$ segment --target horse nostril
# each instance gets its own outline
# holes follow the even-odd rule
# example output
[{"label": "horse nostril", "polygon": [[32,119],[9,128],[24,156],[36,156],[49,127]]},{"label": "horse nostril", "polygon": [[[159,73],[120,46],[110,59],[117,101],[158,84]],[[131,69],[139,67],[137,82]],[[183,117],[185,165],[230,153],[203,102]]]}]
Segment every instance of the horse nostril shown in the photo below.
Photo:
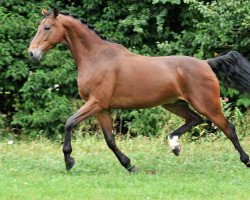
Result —
[{"label": "horse nostril", "polygon": [[34,52],[30,51],[28,53],[30,57],[33,57],[33,53]]}]

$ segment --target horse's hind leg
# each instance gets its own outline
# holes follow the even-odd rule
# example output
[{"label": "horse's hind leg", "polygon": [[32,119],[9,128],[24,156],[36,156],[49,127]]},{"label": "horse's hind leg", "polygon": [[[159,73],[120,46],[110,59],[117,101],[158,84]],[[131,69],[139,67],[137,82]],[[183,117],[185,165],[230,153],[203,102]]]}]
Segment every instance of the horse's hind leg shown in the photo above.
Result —
[{"label": "horse's hind leg", "polygon": [[99,112],[97,115],[97,117],[103,131],[106,142],[109,148],[111,149],[118,159],[123,167],[124,167],[130,172],[136,172],[138,171],[137,167],[133,166],[131,166],[130,159],[122,153],[116,145],[115,140],[113,133],[113,121],[110,112],[107,110],[106,110]]},{"label": "horse's hind leg", "polygon": [[250,162],[249,157],[245,152],[241,146],[238,139],[234,125],[228,121],[226,119],[222,112],[221,107],[219,96],[213,95],[216,93],[208,93],[204,93],[203,98],[207,98],[206,99],[206,101],[203,99],[204,101],[203,102],[201,98],[200,101],[191,101],[192,106],[201,114],[205,116],[212,122],[221,130],[222,130],[227,137],[233,144],[236,149],[239,153],[240,155],[240,160],[248,167],[250,167]]},{"label": "horse's hind leg", "polygon": [[164,108],[169,111],[185,119],[185,124],[181,126],[181,127],[169,134],[168,139],[170,147],[171,145],[172,151],[173,153],[178,156],[180,154],[181,148],[180,144],[178,143],[178,139],[186,132],[192,129],[193,127],[198,125],[202,123],[203,121],[202,117],[192,110],[191,109],[186,101],[177,101],[176,103],[172,104],[167,104],[163,105]]},{"label": "horse's hind leg", "polygon": [[241,146],[238,139],[234,125],[228,121],[227,121],[222,112],[218,112],[210,115],[207,115],[207,118],[213,122],[216,126],[222,130],[227,137],[233,144],[236,150],[239,152],[240,156],[240,160],[248,167],[250,167],[250,162],[249,157],[245,152]]}]

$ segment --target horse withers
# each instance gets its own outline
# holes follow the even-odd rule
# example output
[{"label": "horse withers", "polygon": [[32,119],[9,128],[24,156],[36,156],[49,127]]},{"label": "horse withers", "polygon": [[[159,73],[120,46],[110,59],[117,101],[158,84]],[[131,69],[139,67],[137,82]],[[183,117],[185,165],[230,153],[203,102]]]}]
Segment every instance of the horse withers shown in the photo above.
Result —
[{"label": "horse withers", "polygon": [[248,167],[250,167],[250,162],[249,157],[242,148],[237,137],[234,125],[227,120],[222,112],[220,100],[220,89],[219,82],[215,74],[226,84],[241,91],[250,93],[250,64],[241,54],[236,51],[231,51],[225,55],[207,60],[200,60],[192,57],[184,56],[175,56],[153,57],[143,56],[134,54],[120,44],[113,43],[106,40],[79,18],[59,11],[56,8],[49,12],[43,9],[42,13],[44,17],[39,26],[37,32],[28,49],[29,55],[36,60],[40,60],[45,52],[52,48],[57,44],[62,42],[66,44],[70,50],[78,69],[78,87],[81,97],[87,101],[77,112],[68,119],[65,125],[65,137],[63,147],[63,151],[67,170],[71,169],[75,163],[73,158],[70,155],[72,151],[71,140],[72,130],[75,125],[87,118],[92,116],[96,116],[102,128],[107,145],[114,153],[122,165],[130,172],[135,172],[138,170],[136,166],[132,166],[129,158],[121,152],[116,145],[113,133],[113,123],[110,111],[117,108],[123,109],[146,108],[160,105],[167,110],[183,118],[186,122],[181,127],[169,134],[168,139],[174,154],[179,155],[181,148],[178,141],[182,134],[188,131],[193,127],[202,123],[203,121],[202,115],[219,127],[231,141],[239,153],[241,161]]}]

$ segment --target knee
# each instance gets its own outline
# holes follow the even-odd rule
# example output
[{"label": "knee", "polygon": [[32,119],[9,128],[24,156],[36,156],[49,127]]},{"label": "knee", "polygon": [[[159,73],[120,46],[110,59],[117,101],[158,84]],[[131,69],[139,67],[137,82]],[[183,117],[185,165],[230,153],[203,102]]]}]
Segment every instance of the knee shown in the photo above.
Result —
[{"label": "knee", "polygon": [[200,124],[204,122],[202,121],[204,121],[202,117],[198,115],[193,115],[193,116],[187,119],[186,120],[186,124],[191,124],[189,125],[195,126]]},{"label": "knee", "polygon": [[236,131],[234,124],[233,124],[229,122],[228,121],[228,126],[230,130],[230,131],[235,133]]},{"label": "knee", "polygon": [[111,140],[106,140],[106,142],[109,148],[112,149],[115,147],[115,143],[113,139],[109,139]]},{"label": "knee", "polygon": [[105,140],[106,138],[106,142],[109,148],[112,149],[115,147],[115,141],[114,137],[106,137]]},{"label": "knee", "polygon": [[194,125],[198,125],[204,122],[203,118],[201,116],[197,115],[193,117],[193,121]]},{"label": "knee", "polygon": [[227,129],[228,134],[228,138],[231,139],[236,139],[237,138],[236,131],[235,127],[232,123],[228,122],[228,131]]},{"label": "knee", "polygon": [[71,131],[74,126],[74,122],[70,117],[65,124],[64,128],[65,126],[65,130],[66,132]]},{"label": "knee", "polygon": [[204,119],[200,116],[198,116],[200,115],[196,116],[197,122],[201,123],[200,124],[204,122]]},{"label": "knee", "polygon": [[66,154],[71,154],[72,150],[72,148],[63,148],[63,153]]}]

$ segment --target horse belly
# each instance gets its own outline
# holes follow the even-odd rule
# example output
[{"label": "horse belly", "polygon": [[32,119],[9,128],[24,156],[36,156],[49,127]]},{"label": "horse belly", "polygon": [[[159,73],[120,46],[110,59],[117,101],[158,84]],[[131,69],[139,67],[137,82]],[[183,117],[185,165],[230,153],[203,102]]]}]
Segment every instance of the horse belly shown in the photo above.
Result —
[{"label": "horse belly", "polygon": [[113,99],[111,100],[109,108],[114,109],[139,109],[155,107],[156,106],[165,104],[170,103],[174,103],[179,98],[172,97],[174,98],[158,99],[153,99],[148,101],[144,99],[138,100],[137,98],[136,100],[131,98],[130,99],[126,98]]},{"label": "horse belly", "polygon": [[146,86],[142,84],[132,85],[127,86],[129,87],[117,89],[110,101],[110,108],[123,108],[127,109],[132,108],[146,108],[164,104],[166,103],[175,102],[180,96],[176,87],[174,84],[170,84],[166,82],[166,83],[159,86],[158,87],[152,83],[151,84]]}]

